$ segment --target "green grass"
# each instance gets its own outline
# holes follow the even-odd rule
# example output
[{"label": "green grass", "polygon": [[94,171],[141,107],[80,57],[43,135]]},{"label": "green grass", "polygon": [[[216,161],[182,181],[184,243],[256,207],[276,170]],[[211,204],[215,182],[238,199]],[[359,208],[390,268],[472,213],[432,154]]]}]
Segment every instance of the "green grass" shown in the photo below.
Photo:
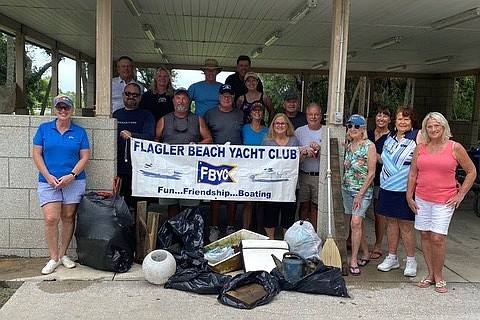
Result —
[{"label": "green grass", "polygon": [[15,293],[16,289],[10,288],[5,288],[0,286],[0,309],[6,303],[11,296]]}]

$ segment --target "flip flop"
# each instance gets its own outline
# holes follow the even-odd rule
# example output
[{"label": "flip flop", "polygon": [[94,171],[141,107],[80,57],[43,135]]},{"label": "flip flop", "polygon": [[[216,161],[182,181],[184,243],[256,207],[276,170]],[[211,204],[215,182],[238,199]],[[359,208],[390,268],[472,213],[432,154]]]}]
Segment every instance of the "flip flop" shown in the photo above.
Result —
[{"label": "flip flop", "polygon": [[382,257],[383,253],[379,251],[374,251],[370,252],[370,259],[380,259],[378,258]]},{"label": "flip flop", "polygon": [[435,281],[431,280],[426,277],[417,283],[418,288],[419,287],[422,288],[427,288],[432,285],[435,285]]},{"label": "flip flop", "polygon": [[367,265],[370,261],[370,259],[366,259],[362,258],[360,259],[358,259],[357,262],[358,266],[362,267]]},{"label": "flip flop", "polygon": [[442,280],[436,283],[435,284],[435,291],[438,293],[446,293],[447,291],[447,285],[446,281]]},{"label": "flip flop", "polygon": [[362,273],[361,272],[358,266],[350,266],[350,273],[354,276],[358,276]]}]

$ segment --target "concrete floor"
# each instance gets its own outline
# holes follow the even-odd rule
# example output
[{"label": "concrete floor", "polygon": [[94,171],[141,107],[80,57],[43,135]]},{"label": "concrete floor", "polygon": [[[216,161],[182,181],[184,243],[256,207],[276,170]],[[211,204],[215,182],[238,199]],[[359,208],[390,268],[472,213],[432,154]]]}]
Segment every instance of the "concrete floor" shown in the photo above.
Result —
[{"label": "concrete floor", "polygon": [[[201,295],[162,288],[148,283],[144,279],[140,265],[135,264],[129,272],[122,274],[100,271],[79,265],[70,271],[60,266],[52,275],[40,275],[40,270],[48,259],[42,258],[17,260],[0,258],[0,284],[20,286],[16,293],[0,310],[0,319],[64,319],[63,313],[68,313],[71,319],[105,319],[135,317],[153,319],[161,316],[170,319],[210,319],[214,318],[223,319],[241,318],[250,319],[283,319],[289,317],[301,317],[305,319],[315,319],[320,316],[332,319],[354,319],[361,318],[378,319],[392,318],[413,317],[417,319],[478,319],[480,312],[478,297],[480,293],[480,233],[480,220],[472,211],[473,196],[471,192],[453,218],[447,240],[447,258],[445,264],[444,275],[449,291],[443,295],[435,293],[433,288],[421,289],[414,286],[426,273],[419,239],[417,239],[417,252],[418,270],[417,277],[409,278],[403,276],[404,261],[400,269],[385,273],[377,271],[376,267],[383,259],[373,260],[362,270],[362,275],[357,277],[349,276],[345,277],[351,299],[282,291],[271,303],[248,311],[231,308],[221,305],[214,295]],[[369,245],[373,243],[373,221],[367,217],[366,225]],[[399,250],[399,258],[404,259],[403,248]]]}]

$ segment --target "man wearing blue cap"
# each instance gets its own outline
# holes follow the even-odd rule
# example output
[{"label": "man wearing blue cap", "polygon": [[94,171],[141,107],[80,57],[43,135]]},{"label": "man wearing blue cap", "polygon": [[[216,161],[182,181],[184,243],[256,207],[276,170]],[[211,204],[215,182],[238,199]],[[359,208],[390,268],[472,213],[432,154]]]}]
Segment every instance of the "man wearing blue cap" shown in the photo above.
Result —
[{"label": "man wearing blue cap", "polygon": [[[212,135],[214,144],[222,144],[229,143],[233,145],[242,145],[241,130],[244,120],[244,113],[239,109],[233,107],[234,91],[230,85],[224,84],[219,88],[218,95],[219,103],[218,107],[211,109],[207,111],[204,118]],[[212,242],[217,240],[219,235],[218,222],[218,215],[220,207],[220,201],[211,201],[210,235],[208,239]],[[226,235],[230,234],[235,231],[234,224],[236,209],[237,206],[235,201],[227,201],[227,224]]]}]

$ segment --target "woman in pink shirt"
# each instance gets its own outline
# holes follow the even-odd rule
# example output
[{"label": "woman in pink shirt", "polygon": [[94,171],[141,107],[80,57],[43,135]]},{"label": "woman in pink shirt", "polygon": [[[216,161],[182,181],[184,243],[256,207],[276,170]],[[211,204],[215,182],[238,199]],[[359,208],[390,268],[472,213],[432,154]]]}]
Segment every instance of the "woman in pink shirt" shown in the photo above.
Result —
[{"label": "woman in pink shirt", "polygon": [[[409,172],[406,195],[408,204],[415,214],[415,228],[421,232],[421,242],[428,273],[417,285],[423,289],[435,284],[435,291],[439,293],[447,293],[447,286],[442,276],[442,272],[446,254],[445,238],[454,211],[460,204],[476,179],[476,169],[463,146],[448,138],[452,137],[448,122],[442,114],[437,112],[430,112],[424,119],[422,123],[422,133],[424,143],[418,145],[415,150]],[[455,174],[458,164],[465,170],[466,176],[463,185],[458,189]]]}]

